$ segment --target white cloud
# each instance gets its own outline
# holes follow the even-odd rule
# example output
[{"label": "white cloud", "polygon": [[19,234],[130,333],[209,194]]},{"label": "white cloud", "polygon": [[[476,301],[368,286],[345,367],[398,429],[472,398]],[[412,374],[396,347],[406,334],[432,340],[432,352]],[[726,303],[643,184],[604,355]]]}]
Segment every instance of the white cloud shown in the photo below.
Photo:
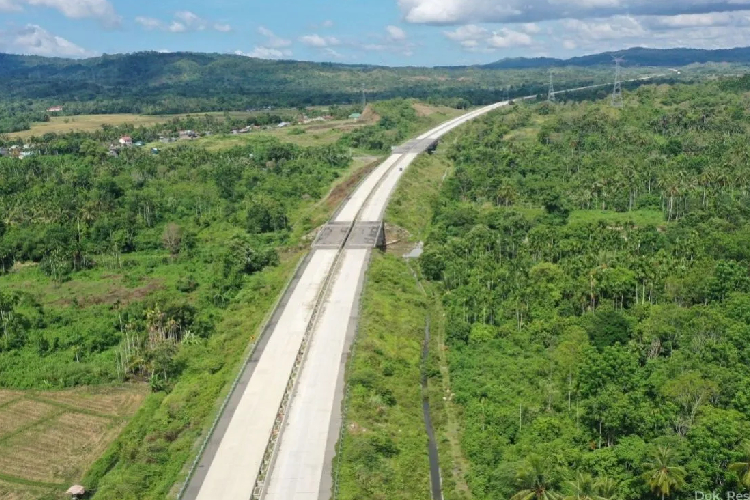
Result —
[{"label": "white cloud", "polygon": [[474,52],[487,52],[499,49],[506,49],[520,47],[528,47],[534,44],[534,41],[528,33],[542,31],[537,27],[533,28],[529,25],[523,26],[524,31],[518,31],[507,28],[502,28],[496,31],[491,31],[486,28],[476,25],[471,24],[469,25],[461,26],[452,31],[445,31],[444,35],[448,38],[460,44],[464,49]]},{"label": "white cloud", "polygon": [[120,25],[122,19],[115,10],[113,5],[108,0],[0,0],[0,10],[20,10],[23,4],[31,6],[52,8],[57,10],[67,17],[73,19],[94,18],[107,27],[116,27]]},{"label": "white cloud", "polygon": [[326,53],[335,59],[345,59],[345,56],[339,52],[331,48],[327,48],[326,47],[325,52]]},{"label": "white cloud", "polygon": [[160,21],[154,18],[147,17],[141,16],[135,17],[135,22],[140,25],[147,30],[159,29],[162,25]]},{"label": "white cloud", "polygon": [[135,18],[135,22],[148,30],[157,30],[168,31],[174,33],[180,33],[200,31],[204,31],[210,29],[221,32],[227,32],[232,31],[231,25],[220,23],[213,23],[189,11],[177,11],[174,15],[174,19],[167,23],[151,17],[139,16]]},{"label": "white cloud", "polygon": [[601,20],[590,20],[584,21],[575,19],[571,19],[563,21],[563,27],[567,30],[569,34],[575,33],[577,38],[582,38],[586,40],[607,40],[645,37],[647,32],[638,20],[632,17],[626,16],[615,16],[610,18]]},{"label": "white cloud", "polygon": [[496,48],[507,48],[523,46],[528,46],[532,44],[533,40],[528,34],[508,29],[509,28],[504,28],[499,31],[494,32],[488,40],[488,46]]},{"label": "white cloud", "polygon": [[711,12],[729,12],[743,10],[750,6],[750,0],[397,0],[407,22],[421,24],[467,24],[484,22],[493,23],[524,23],[569,18],[603,18],[615,15],[654,16],[672,16],[682,14],[701,14]]},{"label": "white cloud", "polygon": [[521,25],[521,29],[525,32],[529,34],[537,34],[541,32],[541,28],[535,23],[525,23]]},{"label": "white cloud", "polygon": [[393,25],[388,25],[386,29],[389,39],[393,41],[397,41],[406,40],[407,36],[406,32],[402,29],[398,27]]},{"label": "white cloud", "polygon": [[571,40],[567,39],[563,41],[563,47],[567,50],[575,50],[577,47],[576,43]]},{"label": "white cloud", "polygon": [[334,22],[331,20],[325,20],[321,25],[322,28],[330,29],[330,28],[334,27]]},{"label": "white cloud", "polygon": [[317,34],[313,34],[311,35],[307,35],[300,37],[299,41],[304,44],[313,47],[319,48],[323,48],[338,45],[342,42],[335,37],[324,37]]},{"label": "white cloud", "polygon": [[275,48],[288,47],[292,45],[292,41],[287,39],[282,38],[278,36],[272,31],[264,26],[260,26],[257,31],[262,35],[267,38],[267,42],[263,45],[271,48]]},{"label": "white cloud", "polygon": [[278,59],[287,58],[292,56],[292,52],[287,49],[280,49],[263,46],[256,46],[253,51],[249,53],[245,53],[241,51],[235,51],[235,54],[238,55],[263,59]]},{"label": "white cloud", "polygon": [[38,25],[29,24],[24,27],[0,32],[0,52],[4,52],[53,57],[69,57],[80,58],[94,55],[95,54],[61,37],[54,35]]},{"label": "white cloud", "polygon": [[21,6],[13,0],[0,0],[0,12],[13,12],[22,10]]}]

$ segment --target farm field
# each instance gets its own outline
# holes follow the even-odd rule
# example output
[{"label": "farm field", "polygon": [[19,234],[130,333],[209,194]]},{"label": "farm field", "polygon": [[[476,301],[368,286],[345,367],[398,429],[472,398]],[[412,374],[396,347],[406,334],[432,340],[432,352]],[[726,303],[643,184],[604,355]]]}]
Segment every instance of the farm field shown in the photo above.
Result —
[{"label": "farm field", "polygon": [[[73,132],[92,132],[101,129],[104,125],[111,126],[131,125],[138,126],[151,126],[168,122],[174,119],[181,119],[191,116],[213,116],[217,118],[225,117],[225,112],[206,112],[204,113],[192,113],[157,115],[148,115],[128,113],[61,116],[52,116],[49,122],[37,122],[28,130],[10,135],[11,137],[26,138],[34,136],[42,136],[48,133],[63,134]],[[234,111],[228,113],[231,118],[247,118],[251,116],[264,113],[263,111],[254,112]],[[286,109],[274,109],[273,113],[287,113],[295,110]]]},{"label": "farm field", "polygon": [[23,500],[39,498],[62,498],[62,493],[72,484],[78,482],[89,467],[117,436],[141,405],[147,394],[146,384],[130,384],[115,388],[79,388],[63,391],[14,391],[0,390],[0,500]]}]

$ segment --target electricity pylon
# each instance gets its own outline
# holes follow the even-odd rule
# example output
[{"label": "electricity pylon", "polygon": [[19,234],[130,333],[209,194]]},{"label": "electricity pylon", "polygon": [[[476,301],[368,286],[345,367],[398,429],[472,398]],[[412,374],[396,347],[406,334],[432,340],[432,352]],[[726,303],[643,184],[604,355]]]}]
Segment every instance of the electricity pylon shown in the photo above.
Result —
[{"label": "electricity pylon", "polygon": [[555,94],[553,82],[553,76],[552,69],[550,69],[549,72],[549,80],[548,101],[550,102],[554,102],[555,100]]},{"label": "electricity pylon", "polygon": [[619,57],[615,57],[617,58],[613,58],[616,66],[615,71],[615,80],[613,92],[612,97],[612,106],[618,108],[623,107],[622,87],[621,74],[621,68],[620,64],[625,60]]}]

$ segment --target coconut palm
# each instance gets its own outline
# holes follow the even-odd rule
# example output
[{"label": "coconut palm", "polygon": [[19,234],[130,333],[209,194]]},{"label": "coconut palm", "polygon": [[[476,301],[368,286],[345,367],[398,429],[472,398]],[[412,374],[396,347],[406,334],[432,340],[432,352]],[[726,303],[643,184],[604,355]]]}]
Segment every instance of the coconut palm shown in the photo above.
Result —
[{"label": "coconut palm", "polygon": [[596,491],[599,497],[603,500],[613,500],[616,498],[618,491],[618,485],[617,481],[612,478],[608,477],[600,477],[596,482]]},{"label": "coconut palm", "polygon": [[729,465],[729,470],[736,473],[739,476],[741,484],[750,489],[750,441],[745,441],[742,446],[741,451],[743,454],[743,461],[733,463]]},{"label": "coconut palm", "polygon": [[652,491],[660,495],[662,500],[684,487],[686,472],[684,468],[675,464],[675,453],[669,446],[658,446],[654,453],[652,461],[645,464],[646,471],[644,474],[644,478]]},{"label": "coconut palm", "polygon": [[517,478],[521,489],[510,500],[560,500],[561,496],[552,489],[548,464],[545,460],[535,454],[528,457],[524,466],[519,472]]},{"label": "coconut palm", "polygon": [[596,487],[596,483],[592,475],[578,472],[576,479],[572,481],[567,481],[572,491],[571,495],[566,496],[564,500],[599,500],[600,498],[597,494]]}]

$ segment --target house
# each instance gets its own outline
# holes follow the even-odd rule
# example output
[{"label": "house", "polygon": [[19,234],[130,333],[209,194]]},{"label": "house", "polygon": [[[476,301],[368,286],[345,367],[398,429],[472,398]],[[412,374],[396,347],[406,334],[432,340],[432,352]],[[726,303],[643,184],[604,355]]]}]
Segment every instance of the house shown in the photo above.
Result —
[{"label": "house", "polygon": [[132,138],[128,136],[124,136],[119,139],[119,144],[123,146],[132,146],[133,144]]},{"label": "house", "polygon": [[48,108],[47,111],[48,112],[52,113],[61,112],[63,111],[63,106],[55,106]]},{"label": "house", "polygon": [[160,150],[157,148],[151,148],[151,153],[155,155],[158,154],[159,154]]},{"label": "house", "polygon": [[179,138],[182,139],[192,139],[198,137],[198,134],[192,130],[183,130],[179,131]]},{"label": "house", "polygon": [[288,126],[291,124],[288,122],[282,122],[278,124],[278,128],[283,128]]},{"label": "house", "polygon": [[18,145],[12,145],[8,150],[8,156],[12,157],[13,158],[20,158],[21,152],[22,152],[22,148]]},{"label": "house", "polygon": [[361,118],[361,113],[351,113],[353,114],[349,115],[349,119],[357,120]]},{"label": "house", "polygon": [[141,141],[139,141],[134,144],[134,145],[139,147],[144,146],[144,143]]}]

